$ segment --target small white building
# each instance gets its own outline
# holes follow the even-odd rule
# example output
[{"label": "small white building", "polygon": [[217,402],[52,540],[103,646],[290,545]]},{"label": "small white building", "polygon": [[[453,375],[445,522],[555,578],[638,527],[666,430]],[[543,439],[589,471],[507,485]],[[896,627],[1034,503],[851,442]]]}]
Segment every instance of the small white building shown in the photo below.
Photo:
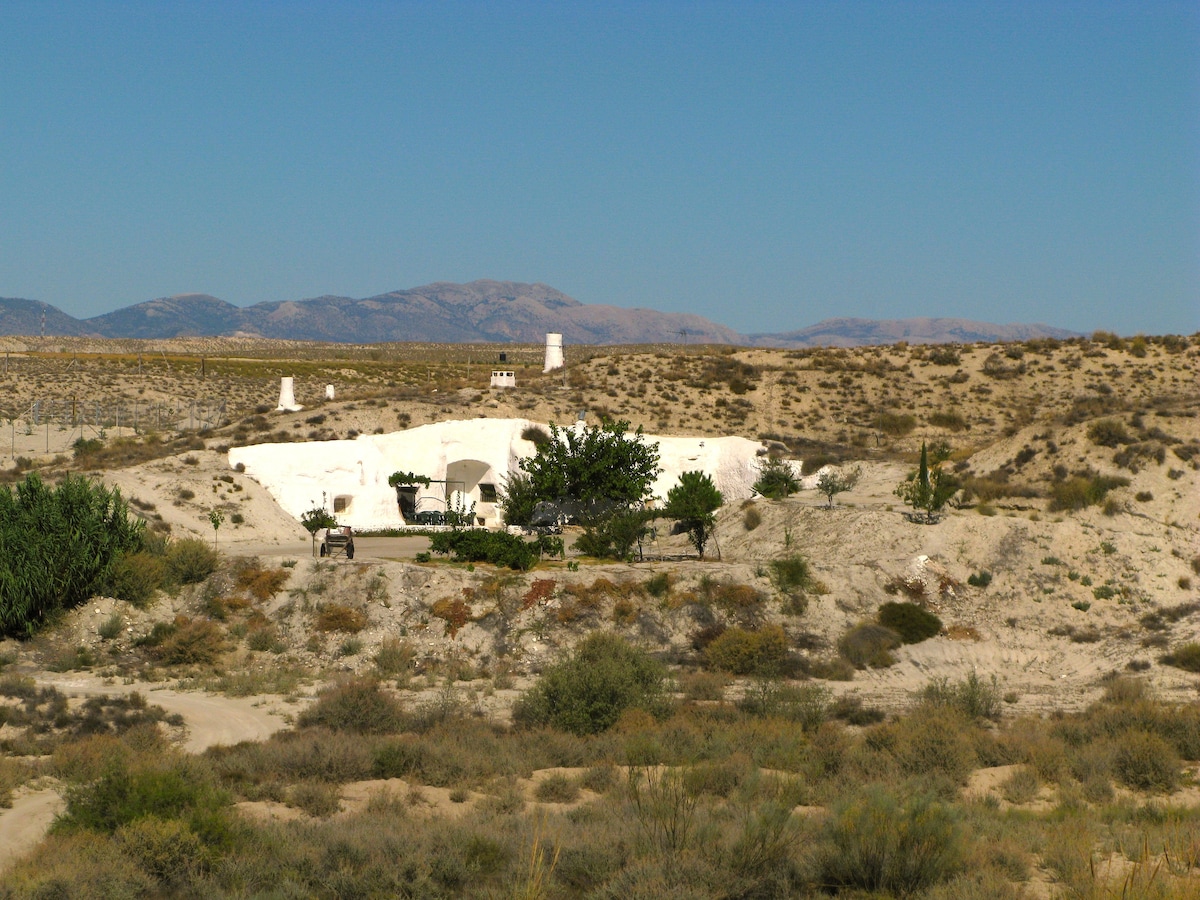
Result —
[{"label": "small white building", "polygon": [[[387,483],[391,473],[406,472],[432,479],[433,485],[416,489],[416,510],[441,511],[473,507],[479,524],[501,525],[496,495],[510,472],[518,471],[520,459],[534,454],[536,446],[521,436],[531,428],[546,428],[527,419],[479,419],[436,423],[382,435],[362,435],[356,439],[298,443],[258,444],[229,450],[230,466],[243,465],[246,473],[265,487],[285,511],[298,519],[304,512],[324,504],[342,523],[362,530],[403,527],[395,488]],[[661,473],[652,486],[653,497],[663,501],[683,471],[700,470],[710,475],[729,503],[748,498],[758,475],[757,463],[767,450],[758,442],[735,436],[709,438],[643,436],[648,444],[658,444]]]},{"label": "small white building", "polygon": [[516,384],[515,371],[510,371],[494,370],[491,372],[490,387],[495,388],[516,388]]}]

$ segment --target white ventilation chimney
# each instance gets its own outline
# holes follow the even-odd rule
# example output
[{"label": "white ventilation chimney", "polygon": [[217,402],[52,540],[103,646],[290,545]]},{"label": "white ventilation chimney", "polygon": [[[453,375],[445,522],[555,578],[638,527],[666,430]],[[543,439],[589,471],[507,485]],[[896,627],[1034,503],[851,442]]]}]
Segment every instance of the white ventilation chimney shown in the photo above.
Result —
[{"label": "white ventilation chimney", "polygon": [[304,408],[296,403],[294,393],[294,378],[291,376],[282,376],[281,380],[279,404],[276,411],[283,411],[294,412]]},{"label": "white ventilation chimney", "polygon": [[546,342],[544,374],[564,366],[564,362],[561,333],[546,333]]}]

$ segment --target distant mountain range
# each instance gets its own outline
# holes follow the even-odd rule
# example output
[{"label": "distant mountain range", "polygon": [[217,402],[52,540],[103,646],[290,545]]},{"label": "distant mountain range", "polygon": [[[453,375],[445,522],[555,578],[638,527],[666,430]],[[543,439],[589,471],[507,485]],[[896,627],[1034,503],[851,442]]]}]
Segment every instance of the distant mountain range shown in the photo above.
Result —
[{"label": "distant mountain range", "polygon": [[959,319],[909,319],[897,320],[833,319],[790,333],[744,335],[697,315],[581,303],[546,285],[483,280],[466,284],[438,283],[361,299],[331,296],[237,307],[210,295],[188,294],[151,300],[88,319],[76,319],[56,308],[33,300],[0,298],[0,335],[35,335],[43,334],[49,335],[155,339],[195,336],[236,336],[349,343],[372,343],[402,341],[460,343],[465,342],[540,343],[547,332],[560,332],[568,344],[633,344],[679,342],[792,348],[873,344],[966,342],[1078,336],[1073,332],[1041,325],[996,325]]}]

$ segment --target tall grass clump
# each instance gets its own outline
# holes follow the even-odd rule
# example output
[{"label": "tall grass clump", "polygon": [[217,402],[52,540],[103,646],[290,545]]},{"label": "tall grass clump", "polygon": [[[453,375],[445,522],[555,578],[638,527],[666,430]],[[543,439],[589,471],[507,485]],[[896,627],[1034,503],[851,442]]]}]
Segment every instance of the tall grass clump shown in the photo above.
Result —
[{"label": "tall grass clump", "polygon": [[956,875],[964,867],[961,831],[951,810],[922,795],[903,800],[890,790],[880,786],[871,786],[840,804],[827,828],[823,844],[817,851],[820,882],[827,886],[886,892],[906,896],[926,889]]},{"label": "tall grass clump", "polygon": [[527,726],[549,726],[578,735],[596,734],[608,730],[627,709],[634,708],[657,711],[663,706],[665,670],[662,665],[615,634],[596,633],[583,640],[567,658],[548,668],[533,687],[519,698],[513,712],[514,722]]},{"label": "tall grass clump", "polygon": [[987,682],[971,671],[962,681],[950,682],[945,676],[932,679],[921,692],[921,700],[930,706],[951,708],[969,719],[981,719],[998,720],[1001,714],[1002,700],[997,679],[993,674]]},{"label": "tall grass clump", "polygon": [[26,637],[34,633],[48,617],[81,604],[107,585],[122,554],[139,552],[144,546],[144,523],[133,517],[119,491],[77,476],[68,476],[55,487],[48,486],[33,472],[14,488],[0,488],[0,552],[5,560],[0,570],[0,635]]}]

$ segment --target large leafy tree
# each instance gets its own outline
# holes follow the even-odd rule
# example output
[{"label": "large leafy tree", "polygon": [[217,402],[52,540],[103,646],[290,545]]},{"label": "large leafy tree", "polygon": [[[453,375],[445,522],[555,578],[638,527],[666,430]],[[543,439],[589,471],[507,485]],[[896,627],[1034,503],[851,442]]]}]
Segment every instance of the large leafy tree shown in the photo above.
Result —
[{"label": "large leafy tree", "polygon": [[959,488],[959,484],[955,478],[942,470],[941,463],[945,458],[945,452],[935,447],[935,462],[931,465],[929,461],[929,454],[923,441],[918,470],[897,486],[895,493],[916,511],[925,513],[926,523],[934,523],[936,515],[946,504]]},{"label": "large leafy tree", "polygon": [[715,514],[725,500],[709,475],[700,471],[688,471],[681,474],[679,482],[669,491],[663,512],[666,517],[676,519],[687,532],[690,540],[702,559],[705,548],[715,529],[716,521]]},{"label": "large leafy tree", "polygon": [[144,522],[132,517],[119,491],[82,477],[68,476],[56,487],[46,485],[36,474],[31,474],[16,489],[0,488],[0,634],[22,637],[31,635],[48,616],[81,604],[107,586],[121,557],[144,549]]},{"label": "large leafy tree", "polygon": [[606,420],[600,427],[562,428],[550,424],[551,440],[540,445],[533,456],[521,460],[520,467],[528,476],[531,490],[538,500],[557,501],[571,499],[585,504],[599,501],[625,507],[641,502],[649,495],[651,486],[660,471],[658,445],[646,443],[641,428],[631,434],[628,420]]}]

